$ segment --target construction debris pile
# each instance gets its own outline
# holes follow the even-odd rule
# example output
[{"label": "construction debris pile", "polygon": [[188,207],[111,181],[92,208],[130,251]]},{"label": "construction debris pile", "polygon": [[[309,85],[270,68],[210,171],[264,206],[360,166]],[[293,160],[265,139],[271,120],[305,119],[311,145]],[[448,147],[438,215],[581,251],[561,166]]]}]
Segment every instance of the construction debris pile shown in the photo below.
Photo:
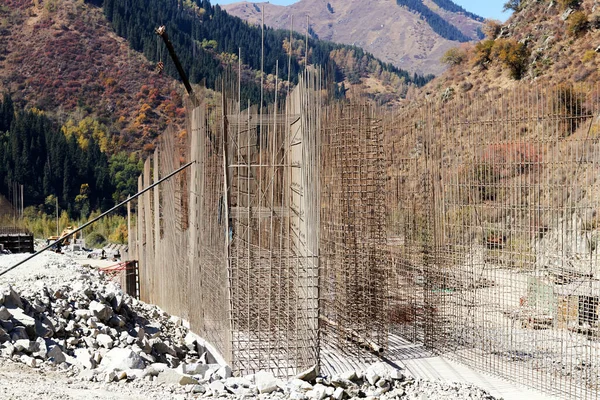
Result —
[{"label": "construction debris pile", "polygon": [[103,386],[109,390],[123,390],[124,385],[139,389],[151,398],[158,396],[189,398],[212,396],[233,398],[260,397],[321,400],[365,397],[386,399],[401,398],[461,398],[494,399],[482,390],[463,384],[445,384],[414,380],[406,371],[392,368],[382,363],[374,364],[365,371],[351,371],[331,377],[319,377],[316,366],[288,381],[279,380],[270,372],[261,371],[245,377],[232,377],[230,368],[217,360],[201,338],[188,331],[180,318],[167,315],[158,308],[139,301],[123,293],[118,286],[101,272],[88,266],[79,266],[66,256],[50,254],[46,257],[47,268],[34,267],[11,273],[20,275],[17,280],[13,274],[0,281],[0,365],[17,362],[39,370],[43,373],[59,373],[71,381]]}]

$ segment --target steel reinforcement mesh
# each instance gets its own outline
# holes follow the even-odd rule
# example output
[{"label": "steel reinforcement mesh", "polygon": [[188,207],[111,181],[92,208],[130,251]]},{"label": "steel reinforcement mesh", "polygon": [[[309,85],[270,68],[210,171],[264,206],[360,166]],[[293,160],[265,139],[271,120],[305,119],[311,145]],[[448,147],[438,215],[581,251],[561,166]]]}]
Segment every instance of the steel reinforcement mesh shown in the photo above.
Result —
[{"label": "steel reinforcement mesh", "polygon": [[332,347],[330,364],[344,364],[343,358],[358,356],[373,359],[387,347],[388,333],[388,287],[389,265],[387,254],[385,222],[386,218],[385,195],[385,157],[383,149],[383,129],[380,117],[375,115],[373,109],[365,104],[331,106],[325,110],[322,134],[321,201],[321,264],[320,289],[321,343],[325,346]]},{"label": "steel reinforcement mesh", "polygon": [[527,88],[488,96],[458,95],[452,100],[411,105],[386,120],[388,159],[388,228],[393,265],[391,300],[391,331],[422,343],[428,347],[485,371],[568,398],[596,399],[599,395],[599,305],[600,290],[598,254],[600,185],[600,136],[598,88],[560,86],[545,88]]},{"label": "steel reinforcement mesh", "polygon": [[[318,137],[320,118],[319,80],[314,72],[300,76],[300,83],[284,103],[261,109],[255,106],[240,107],[237,102],[218,97],[219,106],[204,104],[189,110],[190,150],[186,152],[195,163],[185,173],[169,180],[142,196],[138,203],[137,227],[132,229],[131,256],[139,258],[141,299],[158,305],[170,313],[187,319],[192,329],[216,347],[237,375],[269,370],[280,376],[293,375],[318,363],[318,286],[319,168]],[[178,168],[181,162],[173,131],[167,130],[153,156],[146,160],[138,187],[146,187]],[[230,80],[223,85],[228,97],[232,97],[234,82]]]},{"label": "steel reinforcement mesh", "polygon": [[[239,375],[267,368],[284,377],[320,361],[326,369],[342,369],[353,356],[375,361],[379,349],[387,359],[394,359],[387,343],[402,337],[482,370],[567,398],[597,399],[599,395],[598,345],[600,282],[598,278],[600,131],[598,88],[572,86],[522,87],[515,91],[482,95],[454,93],[454,98],[409,104],[391,113],[355,103],[322,107],[318,79],[308,74],[283,105],[262,109],[223,101],[217,106],[201,105],[190,112],[192,166],[182,178],[143,196],[138,203],[137,226],[131,229],[131,253],[140,260],[140,296],[190,320],[191,328],[216,346]],[[145,187],[179,165],[171,139],[164,138],[155,156],[146,161],[138,187]]]},{"label": "steel reinforcement mesh", "polygon": [[318,229],[318,219],[314,219],[318,208],[313,189],[318,183],[318,171],[313,168],[318,157],[316,142],[317,133],[315,117],[308,110],[317,110],[314,86],[317,82],[313,76],[303,76],[296,90],[290,95],[285,113],[276,107],[262,110],[256,107],[249,107],[228,118],[229,144],[229,158],[228,174],[230,181],[229,195],[231,292],[233,345],[233,366],[235,370],[249,372],[271,370],[281,376],[291,375],[318,363],[317,335],[318,331],[318,245],[313,245],[313,233]]}]

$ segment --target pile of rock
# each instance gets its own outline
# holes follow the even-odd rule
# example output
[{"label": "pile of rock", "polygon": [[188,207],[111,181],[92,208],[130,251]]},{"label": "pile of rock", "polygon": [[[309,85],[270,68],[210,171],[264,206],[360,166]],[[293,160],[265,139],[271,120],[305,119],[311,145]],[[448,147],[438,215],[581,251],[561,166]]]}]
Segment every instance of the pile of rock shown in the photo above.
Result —
[{"label": "pile of rock", "polygon": [[478,388],[464,384],[446,384],[413,379],[405,370],[393,368],[385,363],[377,363],[370,366],[364,371],[349,371],[329,377],[319,376],[316,366],[287,381],[277,379],[272,373],[263,371],[242,378],[232,377],[225,379],[213,379],[209,381],[202,381],[203,385],[195,385],[192,391],[202,392],[206,395],[218,397],[243,398],[257,396],[261,398],[282,398],[296,400],[326,400],[356,399],[360,398],[373,400],[410,399],[479,399],[494,400],[493,396]]},{"label": "pile of rock", "polygon": [[[161,372],[179,367],[186,373],[201,371],[225,378],[230,375],[229,369],[216,363],[215,357],[205,348],[202,340],[188,331],[179,318],[169,316],[156,307],[138,301],[124,294],[113,282],[106,280],[101,272],[90,269],[73,282],[39,280],[23,286],[20,294],[10,285],[0,286],[0,355],[13,360],[18,360],[30,366],[66,370],[71,374],[78,374],[88,380],[108,381],[146,377],[150,380]],[[169,379],[174,380],[172,373]]]}]

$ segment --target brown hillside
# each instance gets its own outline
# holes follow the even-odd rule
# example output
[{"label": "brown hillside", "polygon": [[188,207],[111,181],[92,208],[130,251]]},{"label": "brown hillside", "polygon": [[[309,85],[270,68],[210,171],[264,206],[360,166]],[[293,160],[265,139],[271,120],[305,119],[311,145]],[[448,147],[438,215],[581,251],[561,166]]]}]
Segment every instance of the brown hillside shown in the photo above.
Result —
[{"label": "brown hillside", "polygon": [[171,122],[182,124],[184,109],[182,104],[180,85],[167,76],[155,74],[153,66],[141,55],[131,50],[125,40],[116,36],[108,25],[100,8],[76,0],[13,0],[0,4],[0,92],[9,91],[20,106],[33,106],[55,115],[60,123],[67,123],[70,118],[75,125],[87,116],[103,123],[108,137],[108,150],[127,150],[152,149],[152,140]]},{"label": "brown hillside", "polygon": [[[565,0],[558,2],[546,0],[542,1],[524,1],[521,6],[505,24],[490,28],[487,39],[475,45],[465,45],[457,49],[449,61],[451,68],[424,88],[423,93],[436,93],[441,94],[454,91],[473,91],[487,92],[501,88],[510,88],[525,84],[542,83],[563,84],[577,84],[597,82],[599,78],[600,58],[600,7],[595,0],[584,0],[579,3]],[[522,73],[520,78],[513,76],[513,65],[522,61]]]},{"label": "brown hillside", "polygon": [[[294,29],[302,33],[306,33],[306,16],[310,18],[311,27],[320,39],[359,46],[384,61],[413,72],[439,74],[445,70],[445,66],[438,61],[449,48],[456,46],[457,42],[446,40],[434,32],[428,24],[417,15],[389,0],[373,0],[368,2],[353,0],[302,0],[289,6],[278,6],[267,3],[253,3],[247,2],[224,5],[223,8],[229,13],[254,23],[260,23],[262,5],[265,11],[265,24],[275,28],[290,29],[292,15],[294,20]],[[457,27],[467,36],[475,38],[477,29],[481,23],[461,14],[456,14],[440,10],[431,0],[427,0],[423,3]]]}]

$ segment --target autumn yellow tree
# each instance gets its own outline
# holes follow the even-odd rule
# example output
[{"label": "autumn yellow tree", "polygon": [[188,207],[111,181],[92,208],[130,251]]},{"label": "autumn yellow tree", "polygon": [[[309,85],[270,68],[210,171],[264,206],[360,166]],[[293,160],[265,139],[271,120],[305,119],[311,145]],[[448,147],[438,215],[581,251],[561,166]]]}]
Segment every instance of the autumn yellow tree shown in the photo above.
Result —
[{"label": "autumn yellow tree", "polygon": [[76,123],[73,119],[69,119],[61,128],[64,135],[68,138],[74,135],[79,145],[82,149],[87,150],[90,142],[90,138],[94,139],[100,148],[102,152],[107,152],[109,149],[108,130],[106,126],[102,124],[90,116],[89,116]]}]

